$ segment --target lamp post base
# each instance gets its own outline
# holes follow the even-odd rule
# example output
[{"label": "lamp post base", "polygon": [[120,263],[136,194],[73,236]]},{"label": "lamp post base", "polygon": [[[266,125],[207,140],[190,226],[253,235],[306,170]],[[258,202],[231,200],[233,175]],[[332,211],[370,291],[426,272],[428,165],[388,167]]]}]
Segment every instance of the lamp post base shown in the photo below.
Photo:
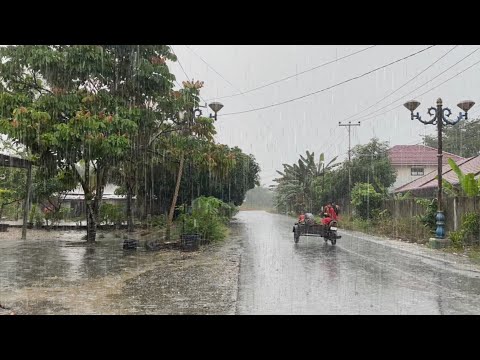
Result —
[{"label": "lamp post base", "polygon": [[437,239],[444,239],[445,237],[445,216],[443,212],[444,211],[437,211],[435,219],[436,219],[436,226],[437,224],[436,232],[435,234]]},{"label": "lamp post base", "polygon": [[447,238],[447,239],[434,238],[430,238],[429,241],[429,247],[434,249],[438,249],[447,247],[451,245],[451,240]]}]

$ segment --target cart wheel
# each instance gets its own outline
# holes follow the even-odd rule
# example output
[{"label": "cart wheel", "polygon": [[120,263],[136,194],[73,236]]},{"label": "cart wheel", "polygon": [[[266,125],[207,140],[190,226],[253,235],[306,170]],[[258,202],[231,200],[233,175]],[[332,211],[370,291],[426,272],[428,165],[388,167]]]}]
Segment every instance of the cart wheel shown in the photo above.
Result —
[{"label": "cart wheel", "polygon": [[296,236],[294,233],[294,242],[297,243],[298,243],[300,236]]},{"label": "cart wheel", "polygon": [[337,244],[336,243],[336,239],[335,238],[331,239],[332,246],[333,245]]}]

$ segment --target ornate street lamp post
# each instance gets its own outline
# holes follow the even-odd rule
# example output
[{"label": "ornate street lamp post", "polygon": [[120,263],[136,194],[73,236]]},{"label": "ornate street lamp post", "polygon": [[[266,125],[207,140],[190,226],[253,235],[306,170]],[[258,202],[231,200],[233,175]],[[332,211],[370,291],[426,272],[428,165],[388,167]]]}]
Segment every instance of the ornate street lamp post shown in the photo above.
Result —
[{"label": "ornate street lamp post", "polygon": [[422,120],[418,112],[414,115],[414,111],[420,104],[420,102],[413,100],[407,102],[403,105],[411,112],[411,120],[417,119],[424,124],[430,124],[437,125],[438,139],[438,170],[437,212],[436,217],[436,225],[437,225],[435,238],[430,239],[430,243],[433,247],[437,248],[446,246],[449,241],[445,237],[445,217],[442,208],[442,159],[443,155],[442,150],[442,129],[443,125],[454,125],[464,118],[467,119],[467,113],[472,108],[475,103],[472,101],[462,101],[457,106],[464,111],[464,113],[460,112],[456,120],[450,120],[449,118],[452,112],[449,108],[444,108],[442,105],[442,101],[439,97],[437,101],[437,106],[428,109],[428,114],[433,117],[427,121]]}]

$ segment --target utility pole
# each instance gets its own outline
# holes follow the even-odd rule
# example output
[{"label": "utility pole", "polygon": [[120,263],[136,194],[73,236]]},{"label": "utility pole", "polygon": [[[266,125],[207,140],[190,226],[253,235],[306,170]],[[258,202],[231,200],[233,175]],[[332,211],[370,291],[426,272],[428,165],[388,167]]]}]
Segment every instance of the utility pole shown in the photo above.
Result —
[{"label": "utility pole", "polygon": [[[350,194],[352,186],[351,185],[351,127],[354,126],[360,126],[360,121],[357,123],[352,124],[349,120],[348,124],[343,124],[340,122],[339,121],[339,126],[347,126],[348,128],[348,136],[349,140],[348,151],[348,166],[349,184],[349,189],[348,193]],[[350,211],[350,205],[349,207],[349,213]]]}]

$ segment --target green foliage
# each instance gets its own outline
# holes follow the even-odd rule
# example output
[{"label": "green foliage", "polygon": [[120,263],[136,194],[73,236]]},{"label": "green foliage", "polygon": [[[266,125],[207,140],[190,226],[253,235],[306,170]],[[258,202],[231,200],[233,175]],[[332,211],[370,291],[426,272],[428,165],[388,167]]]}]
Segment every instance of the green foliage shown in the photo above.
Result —
[{"label": "green foliage", "polygon": [[326,184],[325,189],[327,198],[331,201],[339,202],[338,199],[347,198],[352,189],[349,189],[349,168],[350,168],[352,188],[357,183],[371,183],[378,193],[387,194],[387,189],[395,182],[396,174],[388,158],[388,142],[381,142],[376,138],[372,138],[370,142],[364,145],[357,145],[352,150],[351,164],[347,161],[343,162],[341,166],[330,174],[326,175]]},{"label": "green foliage", "polygon": [[148,217],[146,222],[147,226],[151,226],[159,228],[164,228],[166,225],[167,221],[167,217],[163,214],[159,215],[157,215]]},{"label": "green foliage", "polygon": [[54,207],[57,212],[60,208],[63,200],[68,192],[73,190],[78,186],[78,181],[73,173],[67,169],[59,170],[54,174],[47,172],[44,168],[40,168],[35,173],[33,180],[33,197],[36,201],[44,204],[49,207]]},{"label": "green foliage", "polygon": [[470,212],[464,214],[462,218],[462,223],[460,229],[456,231],[452,231],[448,233],[448,236],[452,242],[452,246],[458,248],[462,247],[468,244],[474,243],[478,244],[480,241],[480,213]]},{"label": "green foliage", "polygon": [[437,199],[416,199],[416,203],[424,207],[425,211],[423,215],[418,216],[419,221],[432,233],[434,233],[436,229],[436,219],[435,219],[437,212]]},{"label": "green foliage", "polygon": [[448,233],[448,237],[451,241],[452,243],[452,247],[453,247],[458,249],[463,247],[463,243],[464,239],[465,236],[464,231],[460,230],[456,231],[451,231]]},{"label": "green foliage", "polygon": [[9,203],[14,200],[14,193],[12,190],[4,189],[0,189],[0,205],[5,205]]},{"label": "green foliage", "polygon": [[39,227],[43,226],[45,217],[43,213],[40,210],[37,204],[32,204],[32,206],[29,215],[29,223],[36,226],[38,229]]},{"label": "green foliage", "polygon": [[[442,138],[442,147],[444,152],[449,152],[466,158],[475,156],[480,154],[480,141],[479,137],[480,131],[480,119],[475,119],[473,120],[463,120],[454,126],[449,126],[443,127]],[[435,148],[438,146],[438,140],[436,135],[431,135],[423,137],[426,145]]]},{"label": "green foliage", "polygon": [[[259,166],[254,157],[244,153],[237,147],[231,148],[225,145],[209,143],[203,140],[196,140],[185,157],[184,169],[179,191],[177,204],[190,203],[195,198],[201,196],[213,196],[227,203],[232,202],[237,206],[241,205],[245,197],[246,192],[257,184],[260,170]],[[148,207],[151,203],[156,207],[146,212],[153,214],[165,213],[171,203],[174,193],[177,173],[181,154],[175,143],[170,143],[165,138],[156,143],[157,147],[155,156],[151,163],[146,166],[145,171],[138,172],[138,180],[142,185],[137,188],[136,201],[140,208],[145,201]],[[162,201],[150,201],[152,197]]]},{"label": "green foliage", "polygon": [[351,203],[354,208],[356,213],[363,219],[373,218],[377,212],[376,211],[381,207],[383,196],[381,193],[376,192],[375,188],[371,184],[365,183],[356,183],[352,190],[351,197]]},{"label": "green foliage", "polygon": [[349,230],[360,231],[369,234],[380,236],[385,236],[389,238],[396,238],[405,241],[421,243],[425,243],[431,235],[429,231],[416,217],[410,218],[406,217],[402,218],[394,218],[386,211],[380,211],[375,219],[366,220],[359,218],[354,218],[352,219],[346,216],[342,218],[342,228]]},{"label": "green foliage", "polygon": [[71,208],[59,207],[53,207],[55,208],[50,208],[50,210],[45,212],[45,213],[44,217],[47,222],[47,224],[50,223],[50,225],[59,225],[60,221],[64,221],[70,218],[71,216]]},{"label": "green foliage", "polygon": [[324,153],[320,154],[318,163],[315,162],[315,155],[307,150],[305,158],[301,154],[297,164],[288,165],[283,163],[283,172],[277,171],[282,177],[274,180],[278,185],[275,192],[275,205],[279,212],[288,212],[293,210],[296,214],[304,211],[309,211],[316,214],[324,204],[326,196],[325,184],[325,175],[340,164],[334,164],[336,157],[326,164],[324,161]]},{"label": "green foliage", "polygon": [[[442,189],[443,191],[447,196],[456,197],[461,195],[461,189],[459,189],[443,178],[442,179]],[[436,176],[435,179],[438,179],[438,176]]]},{"label": "green foliage", "polygon": [[18,200],[22,200],[25,198],[26,180],[26,171],[27,170],[23,169],[4,167],[0,167],[0,189],[6,190],[8,192],[0,195],[0,205],[4,204],[5,205],[14,201]]},{"label": "green foliage", "polygon": [[396,200],[404,200],[413,198],[413,196],[411,192],[409,191],[403,194],[399,193],[393,195],[393,198]]},{"label": "green foliage", "polygon": [[217,198],[211,197],[206,197],[202,196],[194,200],[192,208],[191,214],[186,214],[184,210],[179,219],[179,223],[185,226],[185,233],[189,234],[193,234],[197,233],[201,235],[204,240],[211,241],[223,240],[228,233],[226,225],[234,212],[231,205],[226,204]]},{"label": "green foliage", "polygon": [[225,219],[226,219],[227,222],[231,219],[239,212],[239,208],[233,203],[226,203],[222,201],[222,202],[219,207],[218,212],[219,216]]},{"label": "green foliage", "polygon": [[378,209],[374,209],[372,212],[372,216],[374,221],[385,222],[387,222],[392,219],[392,216],[388,209],[382,209],[384,210]]},{"label": "green foliage", "polygon": [[[54,174],[58,169],[71,171],[84,190],[89,218],[96,216],[101,199],[102,192],[112,168],[119,163],[127,161],[138,162],[138,157],[133,157],[137,152],[144,154],[148,146],[138,146],[137,140],[146,134],[153,136],[157,128],[154,124],[165,127],[165,120],[174,118],[182,103],[176,100],[172,91],[174,76],[169,72],[166,60],[177,60],[167,45],[20,45],[0,48],[0,81],[2,88],[0,95],[0,132],[6,134],[16,142],[26,146],[35,162],[45,167]],[[95,176],[95,189],[89,176]],[[94,232],[90,232],[89,241],[94,239]],[[150,136],[140,144],[149,143]],[[124,169],[131,170],[125,162]],[[76,167],[81,162],[84,167]]]},{"label": "green foliage", "polygon": [[462,228],[465,229],[466,235],[472,235],[478,237],[480,234],[480,214],[478,213],[468,212],[470,213],[465,213],[462,218]]},{"label": "green foliage", "polygon": [[[480,193],[480,177],[477,181],[475,178],[475,173],[470,173],[464,174],[457,164],[449,157],[448,162],[450,166],[457,176],[459,180],[460,184],[462,190],[465,195],[471,197],[478,196]],[[446,187],[452,192],[453,185]]]},{"label": "green foliage", "polygon": [[118,205],[103,203],[100,207],[99,220],[101,223],[105,223],[107,225],[118,225],[125,221],[126,217],[123,205]]}]

